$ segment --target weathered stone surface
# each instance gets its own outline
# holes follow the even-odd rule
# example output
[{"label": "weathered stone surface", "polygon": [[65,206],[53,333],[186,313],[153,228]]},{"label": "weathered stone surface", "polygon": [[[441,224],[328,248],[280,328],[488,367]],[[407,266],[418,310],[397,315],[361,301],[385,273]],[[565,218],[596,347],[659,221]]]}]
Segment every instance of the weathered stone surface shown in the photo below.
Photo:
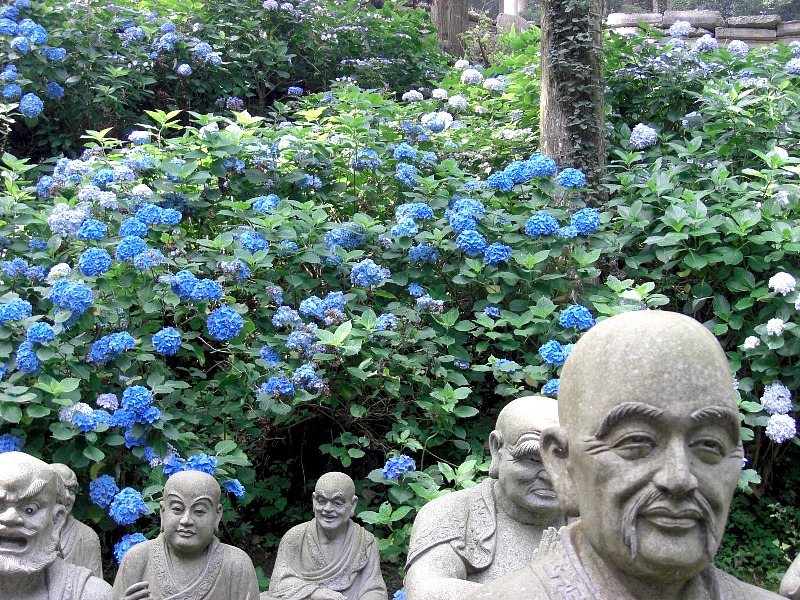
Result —
[{"label": "weathered stone surface", "polygon": [[798,41],[796,42],[800,42],[800,34],[793,36],[778,37],[776,41],[783,44],[788,46],[789,45],[793,42]]},{"label": "weathered stone surface", "polygon": [[720,27],[715,30],[715,36],[719,41],[736,39],[746,41],[773,41],[777,38],[776,30],[747,28],[740,28]]},{"label": "weathered stone surface", "polygon": [[64,484],[55,470],[40,460],[20,452],[0,453],[0,530],[3,542],[0,546],[0,597],[4,600],[50,599],[69,600],[113,600],[111,586],[84,567],[68,563],[59,556],[59,538],[68,513],[62,502]]},{"label": "weathered stone surface", "polygon": [[220,542],[215,536],[222,516],[221,489],[214,477],[204,472],[189,470],[171,474],[164,487],[161,509],[161,532],[156,538],[135,545],[125,554],[115,579],[113,591],[115,600],[162,600],[170,598],[185,600],[259,600],[259,590],[256,572],[248,555],[240,549]]},{"label": "weathered stone surface", "polygon": [[698,27],[712,30],[716,28],[725,26],[726,22],[719,11],[703,10],[691,10],[689,11],[665,11],[662,23],[664,27],[669,27],[677,21],[687,21],[694,27]]},{"label": "weathered stone surface", "polygon": [[484,584],[523,567],[535,556],[548,553],[559,540],[558,529],[566,523],[545,470],[540,461],[540,433],[547,427],[557,425],[557,401],[548,398],[529,396],[514,400],[503,408],[489,437],[492,460],[488,478],[477,486],[445,495],[426,504],[415,518],[407,557],[405,587],[408,600],[461,600]]},{"label": "weathered stone surface", "polygon": [[800,36],[800,21],[788,21],[790,22],[779,23],[777,27],[777,33],[778,37],[796,36]]},{"label": "weathered stone surface", "polygon": [[759,15],[732,17],[727,17],[727,23],[728,27],[739,27],[765,29],[775,29],[781,21],[780,15],[772,14],[774,15]]},{"label": "weathered stone surface", "polygon": [[626,36],[636,36],[639,32],[643,31],[641,28],[634,26],[630,27],[615,27],[610,30],[619,35]]},{"label": "weathered stone surface", "polygon": [[314,519],[291,528],[281,539],[271,577],[269,591],[261,594],[261,600],[388,600],[388,594],[381,572],[377,542],[373,535],[351,520],[358,501],[353,480],[342,472],[328,472],[318,479],[312,498]]},{"label": "weathered stone surface", "polygon": [[659,13],[610,13],[606,20],[606,26],[610,28],[636,26],[639,22],[658,27],[662,24],[662,15]]},{"label": "weathered stone surface", "polygon": [[736,397],[731,385],[731,372],[725,352],[712,333],[700,323],[682,314],[651,310],[620,314],[595,325],[579,339],[562,369],[558,396],[560,425],[547,428],[541,434],[541,456],[566,515],[580,515],[580,520],[566,527],[559,546],[518,571],[486,585],[466,600],[526,600],[647,598],[780,600],[780,596],[742,582],[716,568],[713,559],[723,534],[729,507],[741,472],[742,450]]},{"label": "weathered stone surface", "polygon": [[502,13],[497,16],[497,30],[500,32],[506,32],[511,30],[512,26],[516,32],[528,31],[531,28],[525,19],[518,15],[514,15]]}]

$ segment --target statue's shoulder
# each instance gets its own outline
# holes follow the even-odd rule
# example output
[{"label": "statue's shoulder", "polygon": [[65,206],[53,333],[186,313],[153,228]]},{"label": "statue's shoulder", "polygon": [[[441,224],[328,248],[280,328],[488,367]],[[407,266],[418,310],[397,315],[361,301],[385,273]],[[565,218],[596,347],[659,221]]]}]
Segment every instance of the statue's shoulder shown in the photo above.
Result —
[{"label": "statue's shoulder", "polygon": [[448,515],[448,519],[452,519],[457,515],[465,514],[473,507],[475,502],[479,500],[487,491],[491,491],[491,487],[493,480],[488,479],[483,482],[473,487],[449,493],[434,499],[423,506],[418,513],[417,520],[421,517],[426,518],[439,518],[443,515]]},{"label": "statue's shoulder", "polygon": [[[476,592],[468,596],[466,600],[519,600],[523,598],[527,600],[548,600],[552,599],[533,572],[532,567],[528,565],[522,569],[504,576],[483,586]],[[573,597],[580,600],[584,596],[577,595]],[[563,598],[559,594],[558,598]]]},{"label": "statue's shoulder", "polygon": [[137,544],[128,549],[123,558],[122,563],[137,564],[146,562],[152,555],[158,543],[157,539],[149,540]]},{"label": "statue's shoulder", "polygon": [[225,553],[226,561],[233,563],[241,564],[244,566],[252,568],[253,567],[252,560],[247,552],[237,546],[221,543],[220,546]]},{"label": "statue's shoulder", "polygon": [[781,596],[769,591],[744,582],[720,570],[717,570],[717,576],[722,588],[727,592],[725,597],[734,600],[786,600]]},{"label": "statue's shoulder", "polygon": [[289,544],[296,544],[301,542],[307,531],[309,526],[316,522],[312,519],[311,521],[307,521],[294,526],[285,533],[281,539],[280,545]]},{"label": "statue's shoulder", "polygon": [[81,600],[112,600],[113,592],[112,586],[102,579],[92,575],[86,582],[83,592],[81,596]]}]

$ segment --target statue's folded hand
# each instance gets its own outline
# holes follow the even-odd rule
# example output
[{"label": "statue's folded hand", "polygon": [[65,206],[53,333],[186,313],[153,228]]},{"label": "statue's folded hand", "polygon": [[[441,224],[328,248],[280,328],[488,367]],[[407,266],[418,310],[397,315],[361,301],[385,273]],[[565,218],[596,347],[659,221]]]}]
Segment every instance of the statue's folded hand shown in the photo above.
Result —
[{"label": "statue's folded hand", "polygon": [[346,600],[346,597],[342,594],[336,591],[325,588],[318,588],[313,592],[311,596],[311,600]]},{"label": "statue's folded hand", "polygon": [[149,584],[146,580],[141,582],[137,582],[126,589],[125,594],[122,600],[153,600],[149,590]]}]

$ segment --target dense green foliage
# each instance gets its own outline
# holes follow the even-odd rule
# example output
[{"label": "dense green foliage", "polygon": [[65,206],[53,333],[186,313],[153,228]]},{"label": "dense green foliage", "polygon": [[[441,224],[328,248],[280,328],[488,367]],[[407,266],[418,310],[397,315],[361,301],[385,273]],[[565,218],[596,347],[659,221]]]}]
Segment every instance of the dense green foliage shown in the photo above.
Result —
[{"label": "dense green foliage", "polygon": [[[509,397],[554,390],[564,352],[594,320],[626,310],[662,307],[692,315],[716,333],[729,355],[740,393],[748,464],[741,488],[769,493],[785,468],[790,446],[764,434],[772,418],[760,400],[774,383],[796,391],[799,329],[794,322],[798,293],[779,274],[799,275],[800,75],[791,72],[792,49],[779,46],[744,52],[682,49],[643,39],[610,37],[606,47],[609,142],[608,203],[594,209],[566,163],[554,178],[542,156],[530,156],[538,138],[537,32],[502,40],[492,64],[471,72],[460,65],[424,87],[425,71],[438,68],[442,56],[405,40],[409,27],[427,28],[424,12],[363,8],[384,26],[369,29],[386,57],[403,59],[386,72],[382,63],[345,63],[319,40],[308,50],[293,49],[329,25],[344,28],[350,4],[320,12],[307,3],[308,20],[255,7],[254,12],[284,33],[262,37],[257,26],[217,22],[208,8],[175,5],[168,17],[182,32],[198,19],[206,40],[224,56],[220,67],[191,63],[198,41],[176,42],[175,55],[145,70],[102,63],[109,55],[135,51],[95,26],[95,54],[47,31],[69,50],[64,75],[86,65],[75,86],[107,86],[112,73],[117,92],[71,97],[67,77],[63,105],[48,102],[41,116],[12,125],[57,150],[85,148],[81,158],[39,161],[3,155],[0,232],[5,250],[0,289],[1,442],[24,438],[24,450],[74,465],[83,482],[105,475],[143,492],[149,518],[122,528],[97,505],[79,504],[78,513],[106,531],[106,547],[131,530],[152,533],[163,474],[187,458],[248,489],[225,516],[225,535],[273,547],[281,533],[308,514],[308,484],[327,469],[344,469],[359,480],[360,515],[380,537],[383,560],[400,568],[414,513],[424,501],[450,490],[471,486],[487,472],[484,442],[498,409]],[[754,514],[762,527],[749,556],[726,544],[719,561],[732,571],[774,583],[783,555],[798,551],[794,537],[774,545],[758,504],[748,495],[733,510],[734,533],[744,541],[743,524]],[[61,76],[28,54],[18,61],[30,84]],[[379,468],[405,454],[416,459],[416,470],[387,479]],[[358,70],[359,87],[346,80],[328,86],[347,64]],[[160,18],[140,24],[150,40],[163,23]],[[217,96],[242,102],[207,113]],[[791,522],[791,498],[778,498],[782,517]],[[173,71],[184,61],[194,72],[182,80]],[[105,393],[122,397],[123,411],[112,409]],[[574,320],[576,304],[592,316]]]}]

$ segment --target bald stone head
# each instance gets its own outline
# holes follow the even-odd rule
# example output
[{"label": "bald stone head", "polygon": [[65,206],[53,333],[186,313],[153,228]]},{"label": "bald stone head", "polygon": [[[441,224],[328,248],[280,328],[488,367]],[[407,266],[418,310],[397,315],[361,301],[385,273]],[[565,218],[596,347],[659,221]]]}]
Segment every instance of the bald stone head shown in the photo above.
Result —
[{"label": "bald stone head", "polygon": [[168,479],[164,489],[162,501],[160,505],[161,517],[161,529],[167,544],[174,555],[180,559],[188,559],[202,555],[213,541],[222,516],[221,495],[220,486],[213,476],[199,471],[189,470],[175,473]]},{"label": "bald stone head", "polygon": [[[502,447],[517,446],[520,439],[524,436],[528,442],[535,443],[538,451],[538,442],[542,431],[547,427],[559,424],[558,404],[556,400],[542,396],[525,396],[512,401],[503,408],[498,416],[494,430],[490,437],[490,447]],[[499,458],[493,450],[493,458],[489,476],[497,479],[499,472]]]},{"label": "bald stone head", "polygon": [[347,474],[340,472],[329,472],[322,475],[318,480],[315,486],[315,491],[321,491],[334,493],[338,492],[342,493],[345,497],[349,498],[355,495],[355,486],[353,480]]},{"label": "bald stone head", "polygon": [[56,559],[60,532],[66,518],[66,510],[58,501],[62,484],[57,474],[47,463],[21,452],[0,453],[0,576],[25,576],[41,571]]},{"label": "bald stone head", "polygon": [[687,581],[701,573],[712,561],[721,539],[731,501],[741,470],[742,452],[739,414],[727,357],[715,337],[702,324],[684,315],[662,311],[636,311],[615,316],[592,327],[576,344],[562,370],[558,397],[560,426],[547,428],[542,435],[542,456],[566,515],[580,515],[584,539],[617,576],[662,583]]},{"label": "bald stone head", "polygon": [[78,487],[78,483],[76,475],[67,465],[59,463],[54,463],[49,466],[57,473],[63,486],[60,491],[59,502],[64,505],[68,513],[71,512],[76,500]]},{"label": "bald stone head", "polygon": [[354,516],[358,499],[355,493],[354,481],[346,474],[339,472],[330,472],[321,476],[318,480],[312,495],[312,505],[318,530],[329,539],[334,539],[346,533],[350,525],[350,519]]}]

